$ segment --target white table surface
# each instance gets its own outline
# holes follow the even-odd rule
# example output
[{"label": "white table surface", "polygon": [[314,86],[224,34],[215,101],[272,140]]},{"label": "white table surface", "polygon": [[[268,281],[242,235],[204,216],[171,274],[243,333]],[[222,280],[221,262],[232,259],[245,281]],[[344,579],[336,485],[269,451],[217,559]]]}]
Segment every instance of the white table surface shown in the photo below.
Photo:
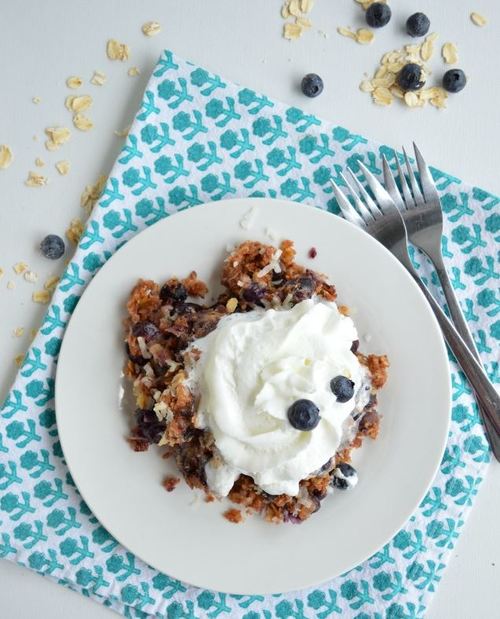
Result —
[{"label": "white table surface", "polygon": [[[10,144],[16,160],[7,171],[0,170],[0,265],[6,272],[0,284],[0,401],[4,396],[16,372],[13,358],[24,351],[46,308],[31,303],[33,286],[12,273],[12,264],[24,259],[42,280],[63,268],[62,261],[53,263],[40,257],[36,246],[46,233],[63,234],[71,218],[81,215],[79,199],[83,187],[109,171],[123,141],[112,133],[129,125],[157,56],[166,47],[225,76],[282,100],[307,108],[350,129],[396,146],[416,139],[430,162],[495,193],[500,193],[500,122],[500,91],[497,73],[491,73],[500,53],[500,2],[491,0],[458,3],[453,0],[399,0],[393,3],[394,16],[388,27],[377,32],[372,46],[361,46],[336,34],[337,25],[362,26],[362,13],[351,0],[318,0],[311,15],[315,28],[298,41],[288,42],[281,38],[282,21],[279,12],[281,0],[148,0],[71,0],[2,0],[0,7],[0,55],[2,71],[2,93],[0,97],[0,143]],[[469,84],[461,94],[450,97],[448,110],[376,107],[357,87],[365,71],[371,74],[383,53],[408,42],[402,28],[407,16],[418,9],[428,13],[440,42],[453,41],[459,46],[460,64],[469,76]],[[498,581],[500,561],[500,492],[500,465],[491,466],[468,524],[458,544],[427,617],[431,619],[498,618]],[[104,619],[110,611],[20,567],[0,561],[0,617]],[[73,132],[72,140],[57,153],[48,153],[43,146],[43,128],[56,124],[71,126],[70,114],[64,107],[66,77],[80,74],[87,82],[96,68],[108,74],[108,83],[101,88],[87,84],[81,91],[91,93],[95,102],[89,113],[96,125],[90,133]],[[323,76],[326,90],[318,99],[308,101],[299,91],[300,78],[311,70]],[[110,62],[104,54],[107,38],[116,38],[131,45],[130,62]],[[47,161],[41,172],[51,177],[48,187],[30,189],[22,185],[37,156]],[[157,37],[145,38],[140,26],[148,20],[159,20],[163,30]],[[489,17],[489,25],[481,30],[468,20],[472,9]],[[60,178],[53,166],[59,159],[67,159],[73,164],[68,176]],[[17,326],[26,327],[23,338],[13,338],[12,331]],[[140,77],[126,76],[130,65],[141,69]],[[435,76],[444,70],[439,57],[435,59]],[[15,280],[15,290],[7,290],[7,280]],[[34,96],[42,98],[39,106],[31,103]],[[327,32],[326,39],[316,29]]]}]

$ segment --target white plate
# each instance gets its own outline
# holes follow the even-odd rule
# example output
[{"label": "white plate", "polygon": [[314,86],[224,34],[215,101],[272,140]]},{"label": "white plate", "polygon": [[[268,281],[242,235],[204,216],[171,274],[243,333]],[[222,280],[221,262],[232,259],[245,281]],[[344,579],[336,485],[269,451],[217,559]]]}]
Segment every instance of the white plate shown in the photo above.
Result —
[{"label": "white plate", "polygon": [[[210,204],[171,216],[138,235],[115,254],[98,273],[82,297],[67,328],[60,355],[56,384],[57,422],[65,458],[81,494],[101,523],[127,548],[155,568],[193,585],[232,593],[257,594],[287,591],[317,584],[347,571],[374,553],[400,529],[422,499],[440,463],[447,435],[450,405],[450,377],[446,352],[439,328],[420,291],[394,257],[370,237],[342,219],[317,209],[282,200],[231,200]],[[134,453],[125,440],[129,424],[119,400],[121,370],[124,361],[121,325],[126,298],[138,278],[151,278],[160,282],[173,275],[185,276],[194,268],[207,282],[216,282],[227,245],[249,238],[269,242],[266,230],[295,241],[298,261],[327,274],[337,288],[340,302],[350,306],[360,334],[362,350],[388,354],[391,364],[389,381],[381,394],[379,408],[383,415],[380,437],[374,442],[367,440],[354,458],[361,479],[354,490],[325,498],[321,510],[302,525],[272,525],[253,515],[237,526],[222,518],[223,504],[193,501],[194,494],[184,483],[171,493],[165,493],[160,480],[173,469],[153,448],[145,453]],[[238,224],[253,203],[256,208],[251,229],[245,230]],[[306,254],[312,245],[318,249],[317,259],[309,260]]]}]

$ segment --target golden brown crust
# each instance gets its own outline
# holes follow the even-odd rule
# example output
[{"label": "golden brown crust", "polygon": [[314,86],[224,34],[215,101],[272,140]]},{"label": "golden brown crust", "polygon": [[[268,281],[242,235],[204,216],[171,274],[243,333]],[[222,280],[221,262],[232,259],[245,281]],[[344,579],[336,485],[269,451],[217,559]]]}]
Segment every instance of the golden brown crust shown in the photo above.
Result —
[{"label": "golden brown crust", "polygon": [[389,363],[387,355],[378,355],[370,354],[367,358],[367,363],[372,379],[372,385],[375,389],[379,389],[383,387],[387,380]]},{"label": "golden brown crust", "polygon": [[137,322],[146,319],[160,307],[161,303],[159,295],[160,287],[155,281],[141,279],[132,290],[127,306],[128,313],[132,322]]},{"label": "golden brown crust", "polygon": [[183,279],[182,283],[185,287],[189,296],[196,297],[200,298],[205,296],[208,292],[208,288],[206,284],[202,280],[198,279],[196,271],[192,271],[187,278]]},{"label": "golden brown crust", "polygon": [[162,484],[166,491],[168,492],[172,492],[177,486],[180,482],[180,478],[172,476],[168,476],[163,480]]},{"label": "golden brown crust", "polygon": [[241,523],[243,520],[243,516],[240,510],[233,508],[229,508],[231,509],[226,510],[223,515],[228,521],[232,523],[237,524]]}]

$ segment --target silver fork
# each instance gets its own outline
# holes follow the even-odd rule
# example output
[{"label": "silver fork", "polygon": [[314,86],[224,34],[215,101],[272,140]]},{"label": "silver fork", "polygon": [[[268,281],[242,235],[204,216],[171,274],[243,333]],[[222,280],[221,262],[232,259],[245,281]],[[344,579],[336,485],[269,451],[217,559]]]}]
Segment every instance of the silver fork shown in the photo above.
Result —
[{"label": "silver fork", "polygon": [[[404,147],[403,152],[409,183],[402,168],[398,157],[395,152],[395,160],[400,183],[400,189],[396,186],[395,178],[385,157],[383,159],[384,185],[403,217],[409,240],[426,254],[432,262],[435,268],[441,284],[453,323],[471,352],[481,364],[480,357],[473,338],[468,327],[454,292],[445,267],[442,255],[441,242],[443,231],[443,219],[440,198],[428,167],[418,147],[413,143],[415,158],[419,175],[419,182],[416,177]],[[500,435],[495,433],[487,418],[483,415],[486,433],[496,458],[500,461]]]},{"label": "silver fork", "polygon": [[481,366],[472,354],[458,332],[420,279],[411,262],[408,252],[408,241],[405,226],[400,213],[387,191],[362,163],[357,162],[376,200],[374,200],[349,168],[352,184],[343,174],[342,177],[353,199],[356,209],[352,206],[347,197],[335,182],[331,179],[335,196],[345,219],[364,230],[385,246],[402,263],[418,285],[434,312],[446,340],[478,398],[483,412],[490,422],[493,431],[500,436],[500,397]]}]

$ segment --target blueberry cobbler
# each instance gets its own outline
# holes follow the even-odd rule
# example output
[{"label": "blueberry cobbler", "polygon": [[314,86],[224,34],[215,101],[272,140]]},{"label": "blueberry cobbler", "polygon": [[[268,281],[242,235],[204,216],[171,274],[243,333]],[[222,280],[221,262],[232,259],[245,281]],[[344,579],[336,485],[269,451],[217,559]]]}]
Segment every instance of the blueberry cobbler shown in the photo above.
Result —
[{"label": "blueberry cobbler", "polygon": [[[376,439],[379,429],[376,394],[386,381],[388,364],[386,355],[362,354],[358,349],[359,337],[346,307],[337,305],[335,287],[322,275],[296,263],[293,242],[284,241],[279,248],[248,240],[233,250],[224,261],[221,278],[224,291],[213,304],[202,302],[209,290],[193,271],[186,279],[171,278],[162,285],[150,280],[140,280],[131,292],[125,324],[127,359],[125,373],[132,383],[136,404],[129,441],[135,451],[145,451],[153,444],[164,448],[166,457],[173,457],[188,486],[204,490],[208,502],[225,496],[240,507],[228,510],[224,516],[236,523],[242,519],[242,512],[260,512],[267,521],[300,523],[318,510],[323,499],[334,490],[350,488],[358,482],[356,472],[350,464],[351,450],[360,447],[365,437]],[[165,482],[166,490],[173,490],[179,479],[169,477]]]}]

